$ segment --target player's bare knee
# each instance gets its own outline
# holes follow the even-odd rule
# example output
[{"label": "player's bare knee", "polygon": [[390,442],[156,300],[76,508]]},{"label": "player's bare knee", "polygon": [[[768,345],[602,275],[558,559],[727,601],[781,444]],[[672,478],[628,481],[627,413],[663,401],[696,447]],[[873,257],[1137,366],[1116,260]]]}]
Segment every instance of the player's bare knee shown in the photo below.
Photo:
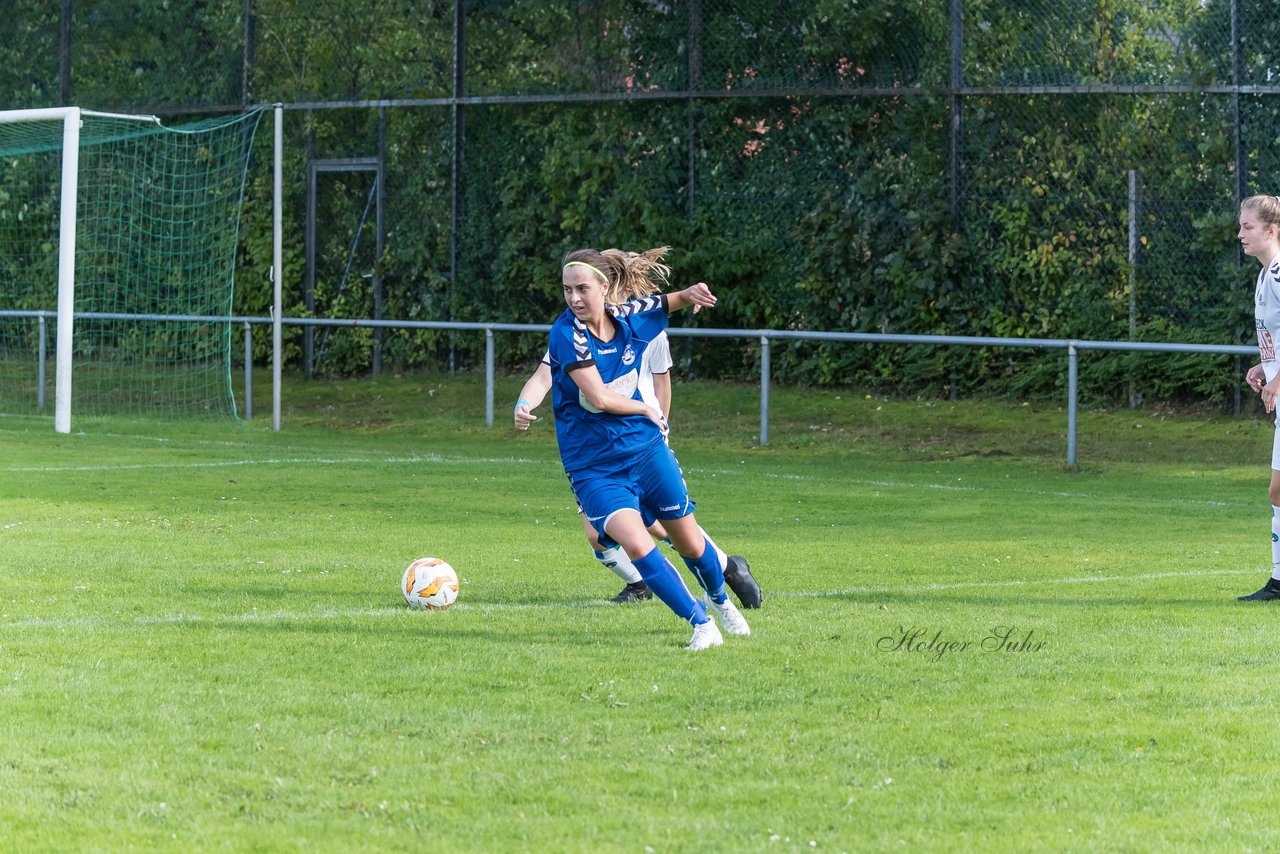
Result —
[{"label": "player's bare knee", "polygon": [[668,525],[668,531],[672,545],[682,557],[697,560],[702,556],[706,548],[705,539],[698,528],[694,527],[693,534],[683,529]]}]

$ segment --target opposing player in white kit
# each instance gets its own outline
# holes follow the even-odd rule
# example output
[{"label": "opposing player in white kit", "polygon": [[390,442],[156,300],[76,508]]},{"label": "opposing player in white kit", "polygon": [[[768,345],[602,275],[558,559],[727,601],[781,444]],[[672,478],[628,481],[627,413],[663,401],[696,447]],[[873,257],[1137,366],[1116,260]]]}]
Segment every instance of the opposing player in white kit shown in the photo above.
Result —
[{"label": "opposing player in white kit", "polygon": [[[664,330],[645,350],[641,360],[638,389],[643,402],[659,409],[666,420],[670,418],[671,392],[670,370],[673,365],[668,336]],[[653,594],[621,546],[604,547],[599,541],[598,532],[581,513],[585,535],[596,560],[624,581],[625,587],[609,601],[619,605],[653,599]],[[526,431],[537,418],[532,413],[544,400],[552,385],[549,353],[545,353],[538,367],[523,386],[514,409],[514,425],[517,430]],[[727,555],[708,535],[707,540],[721,559],[726,582],[745,608],[758,608],[762,602],[762,593],[744,557],[736,555]],[[642,279],[633,293],[616,286],[611,289],[606,299],[613,305],[656,293],[657,287]],[[665,529],[656,520],[649,530],[657,539],[669,542]]]},{"label": "opposing player in white kit", "polygon": [[[1246,373],[1246,382],[1260,394],[1266,413],[1275,413],[1277,398],[1280,394],[1280,363],[1277,359],[1276,338],[1280,333],[1280,197],[1257,194],[1244,200],[1241,205],[1238,236],[1244,253],[1256,258],[1263,265],[1256,282],[1255,293],[1255,323],[1261,361]],[[1271,537],[1272,547],[1272,573],[1265,585],[1256,592],[1238,598],[1243,601],[1266,601],[1280,599],[1280,418],[1278,418],[1272,453],[1269,494],[1272,507]]]}]

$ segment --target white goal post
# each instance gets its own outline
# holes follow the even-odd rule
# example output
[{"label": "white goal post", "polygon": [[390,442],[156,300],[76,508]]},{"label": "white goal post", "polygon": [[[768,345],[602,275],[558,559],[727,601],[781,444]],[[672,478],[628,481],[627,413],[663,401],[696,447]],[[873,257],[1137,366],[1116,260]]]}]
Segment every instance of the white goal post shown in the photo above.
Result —
[{"label": "white goal post", "polygon": [[159,124],[160,120],[154,116],[124,115],[83,110],[78,107],[52,108],[0,111],[0,123],[51,122],[61,121],[63,126],[60,181],[55,395],[55,431],[69,434],[71,426],[71,405],[76,235],[76,221],[79,162],[79,141],[82,116],[89,115]]}]

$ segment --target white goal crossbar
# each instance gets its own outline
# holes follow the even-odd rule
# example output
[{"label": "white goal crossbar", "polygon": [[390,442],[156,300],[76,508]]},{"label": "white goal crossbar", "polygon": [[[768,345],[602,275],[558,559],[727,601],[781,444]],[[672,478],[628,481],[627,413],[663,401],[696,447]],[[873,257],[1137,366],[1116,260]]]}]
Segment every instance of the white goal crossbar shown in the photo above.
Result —
[{"label": "white goal crossbar", "polygon": [[77,107],[0,111],[0,123],[20,123],[42,121],[61,121],[63,125],[61,172],[56,339],[55,412],[55,431],[69,434],[71,425],[72,336],[73,332],[76,220],[79,160],[79,140],[82,116],[86,115],[131,120],[159,124],[160,120],[154,116],[123,115],[85,110]]}]

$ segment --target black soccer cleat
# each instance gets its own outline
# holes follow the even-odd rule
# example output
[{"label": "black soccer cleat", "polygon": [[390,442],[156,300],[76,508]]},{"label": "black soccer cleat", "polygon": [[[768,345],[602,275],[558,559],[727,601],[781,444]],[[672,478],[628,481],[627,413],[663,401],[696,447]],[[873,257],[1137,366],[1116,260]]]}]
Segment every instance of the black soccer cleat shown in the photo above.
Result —
[{"label": "black soccer cleat", "polygon": [[1264,587],[1253,593],[1248,595],[1237,597],[1239,601],[1267,601],[1280,599],[1280,581],[1270,578]]},{"label": "black soccer cleat", "polygon": [[761,589],[751,573],[747,561],[743,557],[734,555],[727,558],[727,564],[724,570],[724,576],[726,583],[734,593],[743,607],[749,609],[759,608],[763,600]]},{"label": "black soccer cleat", "polygon": [[632,583],[628,583],[621,592],[611,599],[610,602],[616,604],[628,604],[642,601],[652,599],[654,595],[648,587],[643,581]]}]

